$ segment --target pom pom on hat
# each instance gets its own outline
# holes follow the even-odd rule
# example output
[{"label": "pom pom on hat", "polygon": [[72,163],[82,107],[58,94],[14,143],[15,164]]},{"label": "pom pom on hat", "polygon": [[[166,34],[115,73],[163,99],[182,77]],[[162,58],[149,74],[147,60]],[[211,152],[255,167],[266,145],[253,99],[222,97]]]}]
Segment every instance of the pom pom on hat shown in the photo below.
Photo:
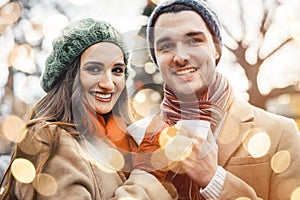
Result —
[{"label": "pom pom on hat", "polygon": [[78,56],[85,50],[89,47],[99,42],[110,42],[115,44],[120,47],[124,54],[124,61],[127,65],[129,56],[127,49],[122,36],[118,31],[107,22],[103,21],[99,21],[89,18],[85,18],[71,23],[63,29],[61,33],[52,43],[53,47],[52,51],[46,60],[45,69],[41,78],[41,85],[44,91],[48,92],[58,83],[62,76],[67,70],[75,59]]},{"label": "pom pom on hat", "polygon": [[[208,5],[205,0],[162,0],[156,7],[152,13],[149,20],[147,27],[147,37],[150,53],[150,55],[154,63],[157,63],[154,51],[153,44],[154,41],[153,28],[155,25],[155,23],[159,16],[163,13],[163,9],[170,6],[175,4],[179,4],[184,5],[189,7],[200,15],[206,23],[210,31],[215,37],[217,40],[217,48],[221,56],[222,44],[221,29],[221,25],[219,19],[217,15]],[[219,59],[218,57],[217,61],[218,63]]]}]

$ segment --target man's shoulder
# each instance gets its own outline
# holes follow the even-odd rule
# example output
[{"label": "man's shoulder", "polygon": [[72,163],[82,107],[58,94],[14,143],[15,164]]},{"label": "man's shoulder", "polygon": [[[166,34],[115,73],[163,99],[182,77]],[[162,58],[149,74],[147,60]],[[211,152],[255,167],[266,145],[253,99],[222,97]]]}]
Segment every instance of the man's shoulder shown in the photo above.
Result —
[{"label": "man's shoulder", "polygon": [[233,110],[237,114],[245,112],[246,113],[248,113],[248,115],[252,115],[253,121],[260,124],[261,123],[268,124],[268,122],[273,125],[275,124],[278,125],[295,124],[295,121],[291,118],[277,114],[271,112],[253,105],[248,102],[247,101],[236,98],[235,97],[234,103],[231,105],[235,108],[230,109]]}]

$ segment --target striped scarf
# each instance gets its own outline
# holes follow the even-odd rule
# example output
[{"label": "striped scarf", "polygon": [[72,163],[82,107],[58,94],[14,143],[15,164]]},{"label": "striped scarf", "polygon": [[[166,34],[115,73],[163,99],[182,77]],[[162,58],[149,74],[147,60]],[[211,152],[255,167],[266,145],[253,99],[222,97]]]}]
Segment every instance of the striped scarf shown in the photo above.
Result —
[{"label": "striped scarf", "polygon": [[[170,125],[174,125],[177,121],[182,120],[197,119],[206,120],[211,123],[211,129],[213,133],[222,120],[225,116],[233,99],[232,89],[229,83],[225,77],[218,73],[217,74],[216,79],[212,87],[207,90],[203,95],[196,100],[191,102],[184,102],[177,99],[175,94],[165,85],[164,88],[165,96],[161,105],[162,110],[165,122]],[[182,200],[187,199],[200,200],[204,198],[199,193],[200,186],[192,180],[185,174],[177,174],[171,171],[168,171],[167,176],[171,178],[173,184],[176,188],[178,192],[179,198],[177,199]]]},{"label": "striped scarf", "polygon": [[167,85],[164,85],[164,98],[162,102],[161,107],[164,117],[165,122],[170,125],[174,125],[178,120],[184,120],[199,119],[208,121],[212,124],[210,125],[213,133],[219,123],[223,118],[229,107],[233,99],[232,90],[230,85],[226,78],[219,73],[217,73],[216,79],[212,86],[200,97],[195,97],[195,101],[186,102],[179,100],[173,92],[169,89]]}]

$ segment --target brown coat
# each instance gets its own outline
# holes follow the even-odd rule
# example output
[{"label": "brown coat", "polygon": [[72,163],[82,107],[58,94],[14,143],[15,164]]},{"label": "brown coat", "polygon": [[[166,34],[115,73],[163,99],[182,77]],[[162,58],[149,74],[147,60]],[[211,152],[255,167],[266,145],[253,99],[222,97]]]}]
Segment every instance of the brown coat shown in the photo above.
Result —
[{"label": "brown coat", "polygon": [[[217,139],[218,149],[218,164],[224,168],[227,172],[225,180],[219,199],[222,200],[235,200],[244,197],[246,199],[257,200],[261,199],[268,200],[289,200],[293,191],[300,186],[300,136],[299,131],[294,121],[285,117],[275,115],[253,106],[246,102],[235,99],[230,107],[219,135]],[[270,141],[270,147],[267,153],[257,158],[252,157],[248,151],[244,147],[243,141],[249,131],[257,128],[268,134]],[[272,158],[278,152],[283,152],[287,153],[279,163],[283,165],[290,162],[287,169],[279,173],[275,173],[272,169]],[[156,127],[162,127],[162,115],[159,115],[143,123],[150,123],[146,129],[146,133],[155,134],[157,130],[161,130]],[[143,138],[141,134],[134,137]]]},{"label": "brown coat", "polygon": [[[101,163],[91,158],[77,141],[66,130],[51,126],[44,127],[34,138],[31,142],[26,144],[27,148],[34,145],[41,144],[41,150],[34,156],[28,158],[36,167],[41,158],[49,153],[49,135],[46,135],[47,131],[55,131],[54,135],[56,134],[60,134],[61,138],[58,150],[51,161],[43,172],[53,177],[56,183],[57,189],[56,193],[50,196],[42,195],[38,193],[37,199],[42,200],[76,199],[80,200],[89,199],[97,200],[110,199],[121,199],[125,197],[133,197],[136,199],[157,199],[157,195],[159,194],[160,199],[176,199],[176,192],[173,190],[175,198],[172,198],[168,192],[155,177],[145,172],[138,170],[133,171],[128,180],[125,179],[122,173],[116,171],[110,172],[104,172]],[[19,199],[25,200],[30,199],[29,197],[33,190],[32,184],[22,184],[18,182],[16,185],[16,194]]]},{"label": "brown coat", "polygon": [[[278,200],[289,199],[293,190],[300,186],[300,134],[295,122],[293,120],[269,113],[263,110],[256,108],[245,102],[235,99],[228,113],[223,129],[218,137],[219,155],[219,165],[223,166],[228,171],[227,176],[219,199],[229,200],[230,199],[236,199],[240,197],[247,197],[253,200],[257,199],[272,200]],[[242,142],[245,135],[251,128],[258,128],[267,133],[270,139],[271,145],[268,152],[264,156],[257,158],[253,158],[245,149]],[[272,158],[278,151],[286,150],[290,155],[290,164],[286,170],[280,173],[276,173],[272,170],[271,163]]]}]

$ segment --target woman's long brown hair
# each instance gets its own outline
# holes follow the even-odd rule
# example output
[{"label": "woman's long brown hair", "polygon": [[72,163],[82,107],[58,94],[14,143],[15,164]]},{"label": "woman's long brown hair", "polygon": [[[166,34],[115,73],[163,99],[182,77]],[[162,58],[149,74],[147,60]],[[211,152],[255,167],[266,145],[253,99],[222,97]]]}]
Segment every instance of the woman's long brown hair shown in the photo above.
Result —
[{"label": "woman's long brown hair", "polygon": [[[87,116],[87,112],[84,103],[82,88],[79,77],[80,61],[80,56],[78,56],[73,63],[72,63],[58,82],[40,101],[36,103],[29,114],[29,119],[27,125],[28,130],[34,125],[43,121],[51,122],[54,124],[58,124],[64,126],[74,126],[78,131],[79,135],[85,136],[84,135],[88,134],[88,126],[92,125]],[[11,173],[10,168],[13,161],[17,158],[26,158],[29,160],[34,159],[34,156],[27,155],[20,147],[22,142],[16,144],[11,157],[11,162],[2,179],[0,185],[0,187],[6,187],[0,199],[2,200],[7,199],[16,199],[14,188],[15,188],[16,180]],[[133,120],[132,113],[129,109],[130,105],[126,86],[111,113],[121,116],[124,120],[126,124],[130,124]],[[51,139],[48,156],[36,166],[36,173],[42,173],[43,171],[54,156],[58,149],[60,141],[60,135],[49,131],[48,134]],[[35,199],[37,195],[36,191],[34,191],[31,199]],[[35,130],[34,134],[38,134],[38,130]],[[82,119],[86,119],[84,124]],[[74,137],[78,137],[78,135],[74,135]]]}]

